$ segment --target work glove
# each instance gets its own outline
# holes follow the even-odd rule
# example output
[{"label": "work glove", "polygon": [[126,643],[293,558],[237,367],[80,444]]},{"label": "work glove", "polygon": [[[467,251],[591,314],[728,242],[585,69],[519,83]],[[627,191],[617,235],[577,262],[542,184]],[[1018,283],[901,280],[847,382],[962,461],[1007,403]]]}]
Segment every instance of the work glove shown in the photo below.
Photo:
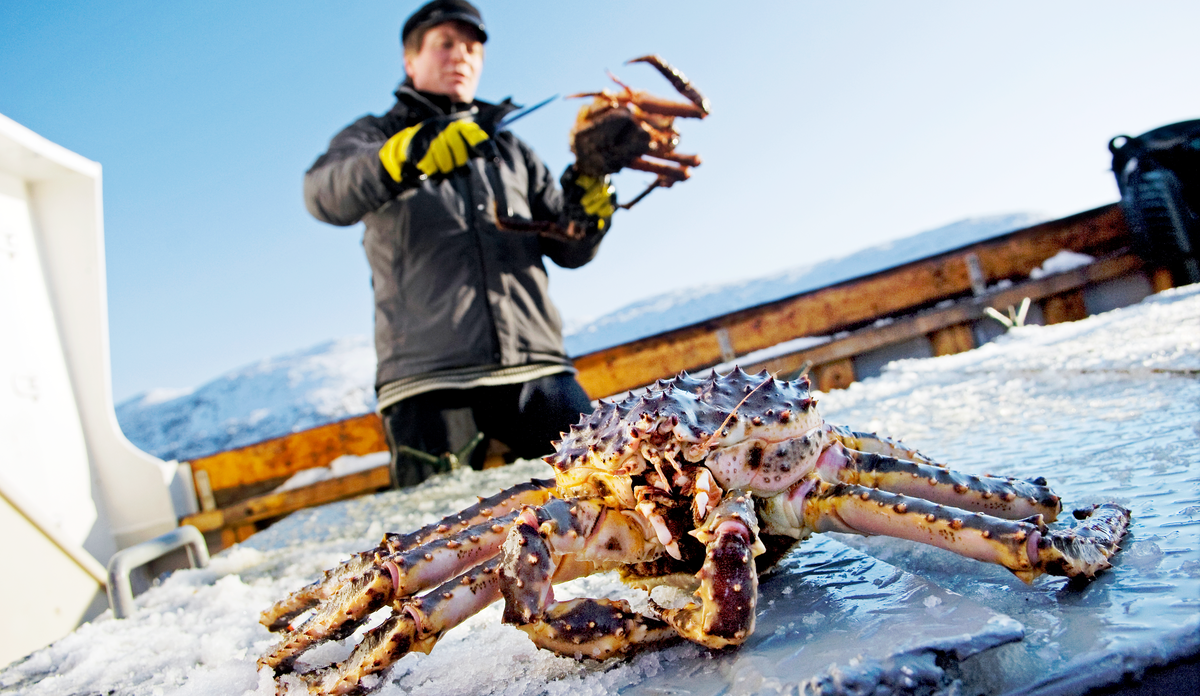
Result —
[{"label": "work glove", "polygon": [[427,120],[398,132],[385,142],[379,153],[380,160],[390,177],[399,184],[415,185],[420,179],[438,174],[445,175],[466,164],[470,158],[472,149],[480,143],[487,140],[488,136],[475,121],[463,118],[451,119],[440,117]]},{"label": "work glove", "polygon": [[577,173],[573,165],[567,168],[560,180],[565,198],[565,213],[569,220],[584,224],[587,227],[602,231],[608,228],[616,207],[616,191],[608,175],[598,178]]}]

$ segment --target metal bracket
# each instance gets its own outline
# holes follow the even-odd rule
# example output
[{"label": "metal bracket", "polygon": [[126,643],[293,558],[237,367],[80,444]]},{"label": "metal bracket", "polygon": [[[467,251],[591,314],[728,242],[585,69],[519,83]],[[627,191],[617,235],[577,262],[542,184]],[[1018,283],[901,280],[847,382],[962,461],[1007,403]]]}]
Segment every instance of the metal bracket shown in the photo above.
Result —
[{"label": "metal bracket", "polygon": [[974,296],[980,296],[986,293],[987,289],[987,284],[980,260],[977,254],[970,252],[964,258],[967,268],[969,281],[971,285]]},{"label": "metal bracket", "polygon": [[725,362],[731,362],[738,357],[733,347],[731,337],[728,331],[724,326],[715,330],[715,335],[717,339],[722,361]]},{"label": "metal bracket", "polygon": [[107,592],[109,603],[115,618],[120,619],[130,616],[134,610],[133,595],[129,577],[132,570],[182,547],[186,547],[191,567],[206,567],[210,561],[206,543],[200,531],[194,526],[184,525],[158,537],[125,549],[112,556],[108,564],[108,575]]}]

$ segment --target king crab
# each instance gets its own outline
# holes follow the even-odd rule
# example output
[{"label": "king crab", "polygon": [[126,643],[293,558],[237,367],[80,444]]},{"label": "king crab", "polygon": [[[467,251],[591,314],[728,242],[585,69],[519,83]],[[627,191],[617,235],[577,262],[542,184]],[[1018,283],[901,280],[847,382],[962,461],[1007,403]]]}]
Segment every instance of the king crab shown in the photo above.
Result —
[{"label": "king crab", "polygon": [[[575,166],[578,174],[598,179],[626,168],[653,173],[656,179],[637,196],[618,207],[628,210],[656,188],[667,188],[690,177],[689,169],[702,163],[699,156],[674,152],[680,137],[673,124],[676,117],[703,118],[710,114],[709,102],[679,71],[657,55],[648,55],[630,60],[626,63],[647,63],[656,68],[688,101],[674,101],[632,89],[610,73],[610,78],[623,89],[615,92],[607,90],[570,95],[569,98],[592,97],[593,101],[581,108],[569,134],[570,149],[576,156]],[[565,228],[554,222],[519,218],[503,214],[504,208],[497,199],[494,211],[497,228],[508,231],[535,233],[557,239],[578,240],[585,232],[573,222]]]},{"label": "king crab", "polygon": [[[1130,523],[1129,511],[1110,503],[1075,512],[1075,529],[1050,529],[1062,505],[1042,478],[1025,480],[958,473],[893,440],[824,423],[805,378],[789,382],[737,370],[703,380],[684,374],[619,402],[605,402],[570,429],[547,458],[556,478],[523,483],[413,533],[386,535],[379,547],[360,553],[262,613],[261,623],[284,636],[258,663],[280,674],[292,671],[297,656],[318,642],[346,638],[379,609],[388,608],[391,616],[367,633],[344,662],[299,675],[314,694],[362,693],[364,677],[383,671],[409,651],[429,652],[442,634],[498,599],[504,599],[503,621],[524,630],[538,646],[569,657],[602,659],[682,637],[711,649],[740,644],[754,631],[758,574],[811,533],[830,531],[898,537],[941,547],[974,559],[1000,564],[1028,583],[1042,573],[1090,579],[1107,567]],[[593,599],[555,600],[553,583],[615,569],[625,583],[645,589],[664,584],[694,590],[695,601],[671,609],[649,602],[657,617],[636,613],[623,600]],[[316,608],[299,626],[292,620]]]},{"label": "king crab", "polygon": [[700,165],[700,157],[674,152],[680,137],[674,126],[675,117],[704,118],[710,113],[708,100],[695,89],[683,74],[656,54],[631,59],[628,63],[647,63],[656,68],[688,102],[673,101],[632,89],[610,73],[610,78],[623,89],[616,92],[607,90],[570,95],[574,97],[593,97],[593,101],[581,108],[570,132],[570,147],[576,158],[576,167],[581,174],[597,178],[627,168],[654,173],[657,179],[638,196],[620,207],[630,208],[656,187],[669,187],[690,177],[689,168]]}]

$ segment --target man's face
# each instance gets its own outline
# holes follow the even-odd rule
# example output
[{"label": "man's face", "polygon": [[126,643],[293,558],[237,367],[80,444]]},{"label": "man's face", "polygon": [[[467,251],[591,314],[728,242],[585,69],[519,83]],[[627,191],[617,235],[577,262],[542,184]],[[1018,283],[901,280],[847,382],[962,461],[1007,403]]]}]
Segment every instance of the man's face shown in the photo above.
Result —
[{"label": "man's face", "polygon": [[425,35],[419,51],[414,54],[406,52],[404,59],[405,69],[416,89],[437,94],[446,95],[459,102],[472,102],[478,86],[484,58],[483,44],[478,40],[477,32],[468,25],[458,22],[447,22],[430,28]]}]

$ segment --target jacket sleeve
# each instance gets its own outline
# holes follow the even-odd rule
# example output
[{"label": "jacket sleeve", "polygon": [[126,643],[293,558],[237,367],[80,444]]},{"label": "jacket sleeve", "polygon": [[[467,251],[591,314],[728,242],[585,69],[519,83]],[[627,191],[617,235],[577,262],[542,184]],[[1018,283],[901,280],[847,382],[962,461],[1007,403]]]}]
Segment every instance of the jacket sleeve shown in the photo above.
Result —
[{"label": "jacket sleeve", "polygon": [[[554,178],[540,158],[524,143],[518,139],[517,142],[528,170],[529,202],[533,219],[555,222],[565,228],[571,221],[565,216],[563,194]],[[540,240],[542,252],[559,266],[566,268],[577,268],[591,261],[597,253],[599,244],[608,230],[590,228],[582,239],[570,241],[542,236]]]},{"label": "jacket sleeve", "polygon": [[377,117],[367,116],[350,125],[333,138],[327,152],[319,157],[304,176],[304,196],[307,209],[317,219],[334,225],[347,226],[354,224],[395,197],[402,190],[386,173],[378,154],[388,137],[381,128]]}]

